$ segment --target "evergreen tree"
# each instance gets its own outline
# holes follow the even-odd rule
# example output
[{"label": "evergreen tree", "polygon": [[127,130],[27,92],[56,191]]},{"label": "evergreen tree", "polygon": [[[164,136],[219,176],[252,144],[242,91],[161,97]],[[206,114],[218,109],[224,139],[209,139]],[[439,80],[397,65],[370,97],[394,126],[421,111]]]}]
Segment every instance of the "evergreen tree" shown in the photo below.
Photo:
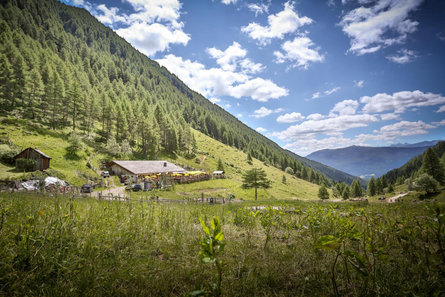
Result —
[{"label": "evergreen tree", "polygon": [[285,175],[283,175],[282,178],[282,183],[285,184],[286,184],[287,180]]},{"label": "evergreen tree", "polygon": [[329,199],[329,193],[326,187],[324,186],[326,185],[323,185],[319,188],[318,197],[323,200],[328,199]]},{"label": "evergreen tree", "polygon": [[374,177],[371,177],[371,178],[368,184],[367,188],[367,192],[369,196],[375,196],[376,194],[376,186],[375,182]]},{"label": "evergreen tree", "polygon": [[0,53],[0,109],[5,110],[12,110],[14,103],[13,87],[14,81],[12,66],[10,64],[6,56],[6,55]]},{"label": "evergreen tree", "polygon": [[350,195],[349,187],[347,186],[345,187],[344,188],[342,193],[342,197],[344,200],[349,199]]},{"label": "evergreen tree", "polygon": [[262,188],[266,189],[270,187],[271,181],[268,179],[266,174],[263,169],[259,168],[254,168],[252,169],[247,171],[243,174],[242,183],[242,188],[246,189],[253,188],[255,189],[255,200],[257,200],[257,190],[258,188]]},{"label": "evergreen tree", "polygon": [[218,171],[224,171],[224,166],[222,161],[219,157],[218,159],[217,168]]},{"label": "evergreen tree", "polygon": [[354,197],[354,198],[363,196],[363,193],[362,188],[359,181],[358,180],[354,180],[351,185],[351,196]]},{"label": "evergreen tree", "polygon": [[426,173],[432,177],[441,184],[444,185],[445,181],[444,169],[440,161],[440,160],[435,152],[432,148],[428,148],[424,154],[423,157],[421,171],[425,172]]}]

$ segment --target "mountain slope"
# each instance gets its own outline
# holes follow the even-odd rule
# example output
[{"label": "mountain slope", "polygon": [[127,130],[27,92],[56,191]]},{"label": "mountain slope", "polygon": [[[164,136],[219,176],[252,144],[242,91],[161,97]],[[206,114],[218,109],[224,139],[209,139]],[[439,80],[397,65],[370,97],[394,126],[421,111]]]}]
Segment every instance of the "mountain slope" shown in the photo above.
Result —
[{"label": "mountain slope", "polygon": [[[411,177],[415,177],[418,173],[422,166],[423,154],[421,154],[414,157],[400,167],[392,170],[388,172],[384,175],[389,182],[394,183],[398,182],[399,183],[403,183],[405,179]],[[431,147],[438,157],[443,159],[445,151],[445,141],[440,141],[435,145]]]},{"label": "mountain slope", "polygon": [[392,169],[397,168],[401,166],[413,157],[422,153],[429,147],[373,147],[351,146],[346,148],[336,149],[330,149],[317,151],[307,156],[308,159],[314,160],[351,174],[361,176],[369,176],[373,174],[379,176],[387,172]]},{"label": "mountain slope", "polygon": [[[69,129],[93,139],[98,146],[118,143],[123,146],[130,145],[136,158],[154,158],[163,153],[183,154],[193,152],[191,127],[223,143],[244,151],[257,159],[282,169],[290,167],[296,172],[311,171],[299,161],[290,155],[275,143],[245,125],[232,115],[199,94],[191,90],[174,75],[136,50],[124,40],[89,14],[86,10],[69,6],[54,0],[1,1],[0,10],[0,109],[3,114],[31,120],[55,131],[65,131]],[[330,183],[317,171],[310,175],[315,177],[314,182]]]},{"label": "mountain slope", "polygon": [[438,140],[433,140],[431,141],[424,141],[417,143],[412,144],[408,143],[399,143],[390,145],[390,147],[412,147],[410,148],[419,147],[431,147],[435,145],[440,141]]}]

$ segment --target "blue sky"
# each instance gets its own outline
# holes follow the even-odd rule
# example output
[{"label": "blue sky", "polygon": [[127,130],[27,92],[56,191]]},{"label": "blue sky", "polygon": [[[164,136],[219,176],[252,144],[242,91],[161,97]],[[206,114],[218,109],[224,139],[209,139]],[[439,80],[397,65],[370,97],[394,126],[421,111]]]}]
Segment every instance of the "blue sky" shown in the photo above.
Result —
[{"label": "blue sky", "polygon": [[401,142],[417,142],[425,140],[445,139],[445,0],[302,0],[298,1],[216,0],[63,0],[68,4],[85,8],[100,21],[114,30],[140,51],[169,69],[193,89],[231,113],[249,126],[275,141],[282,146],[303,156],[320,149],[360,145],[380,146]]}]

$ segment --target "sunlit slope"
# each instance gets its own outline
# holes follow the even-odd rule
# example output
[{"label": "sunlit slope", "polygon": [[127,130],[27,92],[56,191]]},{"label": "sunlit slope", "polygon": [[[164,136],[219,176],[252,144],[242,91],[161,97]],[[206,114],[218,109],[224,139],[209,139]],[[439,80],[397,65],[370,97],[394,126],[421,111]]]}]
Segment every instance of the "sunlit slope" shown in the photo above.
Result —
[{"label": "sunlit slope", "polygon": [[[175,187],[175,191],[184,195],[196,196],[203,192],[208,195],[212,194],[215,196],[224,196],[228,194],[234,194],[237,198],[250,199],[254,199],[254,189],[248,190],[241,189],[242,179],[242,175],[245,171],[255,167],[264,169],[268,177],[272,182],[271,188],[264,190],[259,190],[258,195],[258,199],[317,199],[318,186],[286,173],[270,165],[266,165],[262,162],[254,158],[251,166],[247,161],[247,154],[233,147],[228,146],[209,137],[198,131],[194,130],[194,134],[197,142],[198,152],[195,159],[189,160],[179,157],[177,161],[196,168],[212,172],[216,170],[219,157],[223,161],[227,179],[221,180],[216,180],[186,185],[179,185]],[[286,183],[282,183],[283,175],[286,177]],[[206,156],[204,162],[201,162],[202,156]]]}]

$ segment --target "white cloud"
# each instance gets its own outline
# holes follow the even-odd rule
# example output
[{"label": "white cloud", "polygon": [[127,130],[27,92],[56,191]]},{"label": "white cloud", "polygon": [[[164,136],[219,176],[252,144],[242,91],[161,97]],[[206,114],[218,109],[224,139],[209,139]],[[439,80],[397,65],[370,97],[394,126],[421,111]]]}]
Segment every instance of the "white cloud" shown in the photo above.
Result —
[{"label": "white cloud", "polygon": [[255,79],[244,73],[239,73],[218,68],[207,68],[201,63],[184,60],[180,57],[169,54],[162,59],[158,59],[157,62],[164,66],[174,73],[191,88],[207,97],[220,96],[231,96],[237,98],[246,97],[250,97],[254,100],[262,102],[266,102],[271,99],[276,99],[283,96],[287,96],[289,91],[286,89],[278,86],[270,80],[256,77]]},{"label": "white cloud", "polygon": [[270,43],[271,39],[276,38],[283,39],[286,34],[293,33],[297,31],[301,27],[307,24],[311,24],[313,20],[305,16],[301,17],[294,11],[294,4],[291,2],[286,2],[282,11],[274,15],[268,15],[268,26],[263,26],[255,22],[251,23],[246,26],[241,28],[241,31],[247,34],[251,38],[258,41],[259,44],[264,45]]},{"label": "white cloud", "polygon": [[374,130],[372,134],[361,134],[355,137],[358,139],[365,140],[380,140],[378,141],[387,140],[391,140],[402,137],[408,136],[425,134],[429,133],[429,129],[437,128],[430,124],[425,123],[419,120],[418,122],[401,121],[394,124],[388,125],[382,127],[378,130]]},{"label": "white cloud", "polygon": [[185,34],[182,30],[172,30],[166,26],[158,23],[150,24],[143,22],[136,22],[126,28],[119,29],[115,32],[128,41],[136,48],[148,56],[153,56],[156,52],[168,50],[170,44],[181,44],[186,45],[190,39],[189,35]]},{"label": "white cloud", "polygon": [[249,3],[247,6],[249,10],[250,10],[255,13],[255,17],[256,17],[261,14],[270,12],[269,11],[269,5],[262,3]]},{"label": "white cloud", "polygon": [[260,133],[263,133],[268,131],[268,130],[262,127],[258,127],[257,129],[256,127],[256,131]]},{"label": "white cloud", "polygon": [[223,70],[232,71],[236,71],[239,67],[243,73],[255,74],[263,71],[266,67],[261,64],[252,62],[250,59],[246,58],[247,52],[239,43],[233,41],[233,44],[223,51],[215,48],[208,48],[207,52],[212,58],[216,59],[216,62],[220,65]]},{"label": "white cloud", "polygon": [[326,117],[324,117],[324,116],[318,113],[314,113],[309,115],[305,118],[308,120],[313,120],[315,121],[320,120]]},{"label": "white cloud", "polygon": [[324,92],[318,91],[312,94],[312,99],[316,99],[322,97],[328,96],[340,90],[342,88],[338,87],[334,87],[334,88],[328,90],[322,91]]},{"label": "white cloud", "polygon": [[421,4],[422,0],[378,0],[370,7],[361,6],[347,13],[342,19],[340,23],[344,32],[351,38],[351,46],[349,50],[357,55],[361,55],[378,51],[383,47],[389,46],[393,44],[404,42],[408,35],[416,31],[419,23],[408,18],[409,13],[414,10]]},{"label": "white cloud", "polygon": [[399,114],[393,113],[387,113],[385,114],[380,114],[380,117],[382,121],[396,120],[400,120],[401,119]]},{"label": "white cloud", "polygon": [[283,115],[280,115],[276,120],[277,122],[282,123],[291,123],[300,121],[304,119],[305,118],[301,113],[293,112],[291,113],[287,113]]},{"label": "white cloud", "polygon": [[287,61],[294,63],[293,66],[298,68],[307,69],[310,63],[320,62],[324,62],[324,56],[318,52],[319,48],[315,46],[311,39],[305,36],[301,36],[299,37],[295,37],[293,41],[287,41],[282,44],[281,47],[284,52],[276,51],[274,53],[277,63],[283,63]]},{"label": "white cloud", "polygon": [[445,105],[443,105],[435,112],[439,112],[437,113],[441,112],[445,112]]},{"label": "white cloud", "polygon": [[105,4],[95,5],[87,1],[79,0],[72,0],[73,4],[80,6],[86,9],[101,22],[114,28],[119,23],[119,29],[115,32],[129,42],[140,51],[148,56],[152,56],[157,53],[168,50],[171,44],[179,44],[186,45],[191,37],[183,31],[183,24],[180,20],[181,3],[177,0],[121,0],[129,4],[134,8],[134,13],[128,14],[122,13],[118,8],[114,7],[108,8]]},{"label": "white cloud", "polygon": [[394,111],[397,113],[403,113],[407,108],[418,107],[432,106],[441,104],[445,104],[445,98],[439,94],[428,93],[424,93],[418,90],[414,91],[403,91],[394,93],[391,95],[384,93],[380,93],[375,95],[371,97],[367,96],[362,97],[360,100],[361,103],[365,104],[362,110],[366,113],[376,113],[386,111]]},{"label": "white cloud", "polygon": [[269,109],[265,107],[258,108],[260,109],[255,110],[253,115],[250,115],[256,118],[262,118],[274,113],[278,113],[283,111],[282,107],[274,110]]},{"label": "white cloud", "polygon": [[368,141],[388,142],[403,137],[417,135],[421,135],[429,133],[429,130],[445,124],[445,120],[442,121],[433,123],[433,125],[419,121],[415,122],[403,121],[390,125],[384,126],[377,130],[374,130],[372,134],[360,134],[351,138],[345,137],[340,133],[336,136],[332,136],[321,138],[317,138],[316,135],[301,135],[292,142],[283,147],[301,155],[306,155],[311,152],[322,149],[332,149],[354,145],[367,145]]},{"label": "white cloud", "polygon": [[237,2],[237,0],[221,0],[221,4],[222,3],[226,5],[232,4],[236,4]]},{"label": "white cloud", "polygon": [[342,88],[338,87],[335,87],[329,90],[324,91],[324,94],[327,96],[332,94],[340,90]]},{"label": "white cloud", "polygon": [[356,81],[355,80],[353,81],[355,86],[361,88],[364,86],[364,80]]},{"label": "white cloud", "polygon": [[418,57],[415,53],[415,52],[410,50],[404,49],[400,49],[402,50],[399,50],[397,55],[391,55],[386,57],[389,61],[400,64],[403,64],[408,63],[413,61]]},{"label": "white cloud", "polygon": [[345,100],[340,102],[339,102],[332,108],[330,112],[330,116],[337,116],[337,114],[341,116],[344,115],[354,115],[359,105],[359,103],[355,100]]},{"label": "white cloud", "polygon": [[97,6],[97,9],[103,13],[101,15],[97,15],[97,19],[101,22],[105,24],[113,24],[118,22],[127,23],[127,19],[126,16],[123,16],[118,14],[119,9],[115,7],[112,7],[109,9],[103,4]]},{"label": "white cloud", "polygon": [[241,118],[244,116],[240,113],[239,112],[236,116],[238,117],[236,118]]},{"label": "white cloud", "polygon": [[222,102],[221,101],[221,100],[215,97],[211,98],[210,97],[209,101],[215,104]]},{"label": "white cloud", "polygon": [[303,137],[298,139],[291,143],[284,145],[284,148],[294,152],[302,156],[308,155],[308,154],[318,150],[325,149],[331,149],[340,148],[353,145],[363,145],[363,143],[358,142],[356,139],[346,138],[342,136],[334,136],[318,139],[312,136],[310,137]]},{"label": "white cloud", "polygon": [[334,135],[338,135],[339,132],[355,128],[368,126],[369,123],[378,121],[377,117],[373,115],[363,114],[359,114],[355,115],[340,115],[335,117],[331,117],[318,120],[307,120],[300,124],[292,126],[281,132],[271,134],[282,140],[290,141],[295,140],[303,136],[304,137],[314,136],[319,134]]},{"label": "white cloud", "polygon": [[228,104],[228,103],[224,105],[224,108],[227,109],[231,108],[231,104]]}]

